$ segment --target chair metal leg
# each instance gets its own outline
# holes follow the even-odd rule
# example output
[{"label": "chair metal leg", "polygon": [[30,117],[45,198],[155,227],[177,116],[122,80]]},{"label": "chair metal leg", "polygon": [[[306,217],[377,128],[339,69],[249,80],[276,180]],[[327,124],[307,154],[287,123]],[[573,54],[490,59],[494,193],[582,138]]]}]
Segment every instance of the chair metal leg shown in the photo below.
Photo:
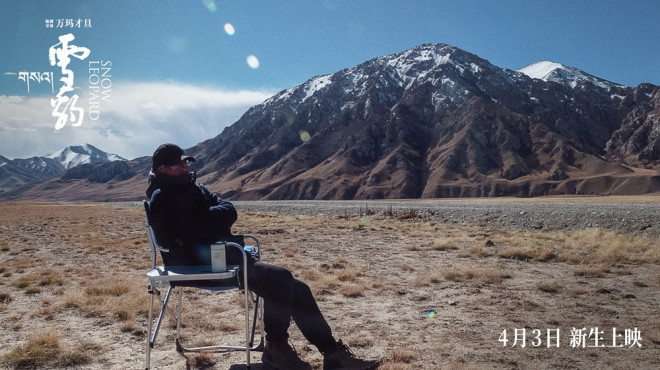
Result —
[{"label": "chair metal leg", "polygon": [[245,276],[245,280],[246,289],[244,293],[245,303],[245,327],[246,339],[245,343],[246,353],[246,363],[247,369],[251,369],[250,358],[250,340],[251,336],[250,333],[249,320],[249,297],[250,293],[247,287],[247,273]]},{"label": "chair metal leg", "polygon": [[[255,300],[253,297],[254,308],[253,321],[251,333],[251,337],[249,345],[252,350],[263,351],[264,347],[264,337],[263,310],[263,305],[260,304],[260,299],[257,295]],[[255,345],[255,339],[257,322],[260,326],[260,338],[259,343]]]},{"label": "chair metal leg", "polygon": [[[246,313],[246,343],[240,346],[222,345],[217,345],[194,347],[188,347],[184,344],[180,334],[180,327],[183,315],[182,311],[183,303],[180,304],[181,309],[177,308],[177,311],[171,312],[178,317],[177,327],[176,344],[178,352],[192,352],[207,351],[211,352],[216,351],[263,351],[264,345],[263,316],[263,305],[259,302],[260,298],[256,295],[256,299],[252,297],[252,293],[248,293],[248,299],[246,307],[249,309]],[[255,343],[257,330],[257,322],[260,326],[259,339],[258,343]],[[250,303],[254,305],[254,312],[249,314]],[[181,295],[181,287],[177,291],[177,295]],[[252,322],[249,321],[252,316]]]},{"label": "chair metal leg", "polygon": [[150,293],[149,305],[148,318],[148,328],[146,346],[146,350],[145,369],[149,370],[150,366],[150,359],[151,345],[150,341],[153,322],[152,324],[153,314],[152,315],[154,298],[153,286],[152,288],[151,284],[148,288],[148,292]]},{"label": "chair metal leg", "polygon": [[180,340],[181,314],[182,314],[182,302],[183,288],[178,288],[177,291],[178,300],[176,318],[176,341],[179,342]]},{"label": "chair metal leg", "polygon": [[167,307],[172,290],[172,287],[170,286],[167,291],[165,298],[162,303],[162,307],[158,318],[156,322],[155,328],[151,337],[149,340],[149,345],[153,348],[160,328],[164,314],[167,309]]},{"label": "chair metal leg", "polygon": [[[181,336],[183,296],[183,288],[170,286],[167,291],[164,298],[158,299],[162,302],[162,307],[154,328],[153,319],[153,300],[157,294],[160,298],[161,293],[154,288],[150,299],[149,320],[149,326],[147,335],[146,364],[145,369],[150,370],[150,354],[155,345],[155,342],[166,311],[171,314],[176,318],[176,338],[175,343],[177,352],[182,353],[186,352],[215,351],[246,351],[246,368],[251,370],[251,361],[250,357],[251,351],[263,351],[264,347],[263,305],[259,296],[255,295],[248,290],[244,292],[244,297],[246,340],[245,345],[240,346],[218,345],[198,347],[185,347],[181,340]],[[176,290],[177,300],[177,306],[174,310],[168,306],[173,290]],[[260,324],[260,337],[258,343],[255,343],[256,338],[257,324]],[[253,305],[254,313],[251,316],[249,313],[250,304]],[[253,321],[250,323],[250,315]]]}]

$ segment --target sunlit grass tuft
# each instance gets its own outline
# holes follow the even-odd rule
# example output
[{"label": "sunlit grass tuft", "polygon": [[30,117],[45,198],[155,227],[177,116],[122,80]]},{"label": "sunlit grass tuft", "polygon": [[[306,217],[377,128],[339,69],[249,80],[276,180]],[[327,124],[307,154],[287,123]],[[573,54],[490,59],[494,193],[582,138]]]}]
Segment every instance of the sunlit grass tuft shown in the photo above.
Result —
[{"label": "sunlit grass tuft", "polygon": [[490,284],[499,283],[508,278],[513,277],[508,273],[497,269],[477,268],[455,268],[443,272],[443,276],[446,280],[456,282],[464,282],[469,281],[481,284]]},{"label": "sunlit grass tuft", "polygon": [[12,297],[10,293],[8,292],[0,292],[0,304],[6,304],[11,302],[12,301]]},{"label": "sunlit grass tuft", "polygon": [[365,287],[364,285],[360,284],[349,283],[349,284],[342,285],[339,289],[339,293],[344,296],[350,298],[354,298],[359,297],[364,295]]},{"label": "sunlit grass tuft", "polygon": [[200,353],[193,356],[189,357],[187,361],[189,368],[196,369],[204,369],[213,368],[216,363],[216,360],[210,354],[206,353]]},{"label": "sunlit grass tuft", "polygon": [[560,261],[572,263],[631,263],[660,263],[660,241],[643,237],[609,231],[598,228],[593,228],[571,232],[560,232],[558,237],[562,247],[558,257]]},{"label": "sunlit grass tuft", "polygon": [[35,334],[28,337],[27,343],[11,350],[2,357],[3,362],[10,367],[15,368],[41,368],[64,367],[78,366],[90,363],[92,359],[91,351],[100,349],[96,346],[84,344],[75,347],[61,346],[59,336],[56,332],[49,331]]},{"label": "sunlit grass tuft", "polygon": [[414,285],[418,287],[427,286],[441,282],[443,279],[443,274],[438,271],[426,271],[418,274],[414,281]]},{"label": "sunlit grass tuft", "polygon": [[353,347],[364,348],[373,345],[373,338],[371,333],[362,331],[346,338],[346,343],[349,347]]},{"label": "sunlit grass tuft", "polygon": [[508,258],[520,260],[524,261],[528,261],[532,260],[535,261],[546,262],[555,258],[556,256],[550,249],[543,247],[509,247],[499,252],[498,256],[502,258]]},{"label": "sunlit grass tuft", "polygon": [[442,251],[455,250],[459,248],[458,245],[463,241],[459,239],[452,237],[448,237],[446,238],[436,238],[431,246],[431,250]]},{"label": "sunlit grass tuft", "polygon": [[413,361],[417,357],[417,353],[415,351],[404,349],[392,349],[386,356],[386,361],[393,363],[409,363]]},{"label": "sunlit grass tuft", "polygon": [[111,317],[120,322],[130,321],[137,315],[144,315],[147,311],[148,296],[144,294],[144,285],[139,281],[120,279],[110,283],[106,283],[94,280],[87,282],[87,286],[81,291],[79,289],[71,290],[67,293],[61,304],[64,309],[76,309],[86,317]]},{"label": "sunlit grass tuft", "polygon": [[556,293],[560,290],[560,286],[555,282],[542,282],[537,284],[537,288],[543,292],[550,293]]},{"label": "sunlit grass tuft", "polygon": [[606,267],[601,265],[599,266],[585,265],[577,268],[573,270],[573,274],[577,276],[592,277],[599,278],[605,276],[605,274],[609,272],[609,269]]}]

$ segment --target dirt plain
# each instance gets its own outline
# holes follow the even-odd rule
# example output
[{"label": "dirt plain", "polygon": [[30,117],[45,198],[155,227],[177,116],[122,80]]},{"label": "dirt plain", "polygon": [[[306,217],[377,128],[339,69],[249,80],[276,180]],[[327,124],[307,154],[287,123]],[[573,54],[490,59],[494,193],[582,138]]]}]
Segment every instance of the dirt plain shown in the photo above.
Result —
[{"label": "dirt plain", "polygon": [[[569,197],[526,199],[485,199],[416,201],[236,202],[240,218],[232,230],[261,238],[262,260],[287,267],[309,284],[336,336],[348,344],[359,356],[382,360],[382,369],[500,369],[577,368],[660,369],[660,227],[658,223],[660,196],[632,197]],[[135,369],[144,367],[148,298],[145,275],[150,265],[150,253],[141,203],[59,203],[1,202],[0,214],[0,367],[27,368]],[[201,293],[190,291],[184,313],[184,337],[202,345],[223,334],[228,341],[241,342],[239,292]],[[180,354],[175,351],[172,321],[163,326],[152,354],[152,369],[208,368],[213,369],[244,369],[244,353]],[[323,359],[291,324],[291,341],[303,358],[319,369]],[[265,369],[258,353],[253,353],[253,369]]]}]

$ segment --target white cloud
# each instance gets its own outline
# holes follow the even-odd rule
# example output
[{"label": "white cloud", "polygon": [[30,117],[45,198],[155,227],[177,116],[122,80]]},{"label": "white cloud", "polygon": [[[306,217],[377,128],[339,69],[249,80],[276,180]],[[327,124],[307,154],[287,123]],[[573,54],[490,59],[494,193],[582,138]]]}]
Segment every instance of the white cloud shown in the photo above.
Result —
[{"label": "white cloud", "polygon": [[227,126],[233,123],[252,106],[261,103],[275,93],[271,91],[226,90],[176,83],[147,82],[143,83],[112,81],[109,103],[100,99],[100,117],[96,120],[89,119],[89,96],[88,91],[79,91],[80,99],[77,105],[85,109],[86,116],[81,126],[73,127],[68,123],[62,130],[55,130],[55,119],[51,114],[50,98],[23,96],[0,96],[0,155],[10,158],[23,158],[48,154],[69,145],[91,144],[105,151],[118,154],[129,159],[151,154],[160,143],[172,142],[186,148],[217,135]]}]

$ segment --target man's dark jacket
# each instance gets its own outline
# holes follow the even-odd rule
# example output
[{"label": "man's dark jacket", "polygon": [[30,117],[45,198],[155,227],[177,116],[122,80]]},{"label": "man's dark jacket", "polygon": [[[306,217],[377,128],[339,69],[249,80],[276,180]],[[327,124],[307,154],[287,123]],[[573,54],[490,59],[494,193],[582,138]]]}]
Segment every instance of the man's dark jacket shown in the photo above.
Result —
[{"label": "man's dark jacket", "polygon": [[202,184],[196,182],[193,174],[175,177],[158,174],[150,174],[149,185],[145,195],[150,199],[151,219],[151,224],[158,241],[164,247],[170,249],[170,253],[163,254],[163,259],[166,265],[194,265],[202,263],[193,251],[195,246],[202,244],[207,244],[220,239],[225,239],[231,235],[231,227],[237,219],[237,213],[232,203],[222,199],[210,191]]}]

